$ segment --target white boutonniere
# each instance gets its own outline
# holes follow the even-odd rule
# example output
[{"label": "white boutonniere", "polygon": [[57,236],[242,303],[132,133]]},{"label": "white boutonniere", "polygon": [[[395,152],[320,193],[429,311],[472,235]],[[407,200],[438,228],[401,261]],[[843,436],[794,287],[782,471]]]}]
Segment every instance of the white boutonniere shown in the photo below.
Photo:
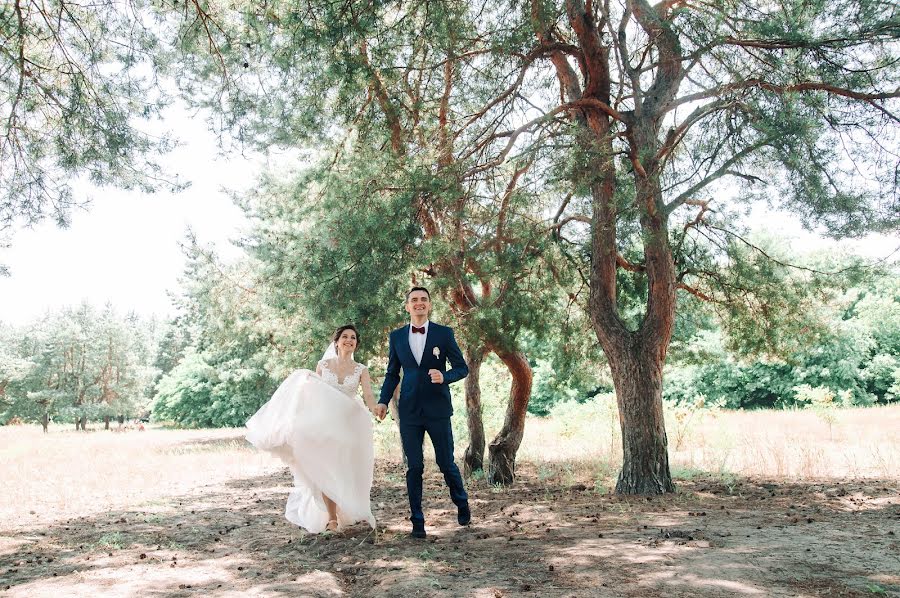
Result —
[{"label": "white boutonniere", "polygon": [[438,347],[434,347],[433,352],[434,357],[436,358],[440,358],[440,350]]}]

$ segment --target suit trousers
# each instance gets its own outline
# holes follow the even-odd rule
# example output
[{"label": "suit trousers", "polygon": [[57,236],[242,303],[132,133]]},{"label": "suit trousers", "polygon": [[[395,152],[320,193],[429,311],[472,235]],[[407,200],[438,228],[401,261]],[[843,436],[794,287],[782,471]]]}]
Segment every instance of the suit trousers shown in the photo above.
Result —
[{"label": "suit trousers", "polygon": [[406,475],[407,488],[411,512],[410,521],[424,523],[422,507],[423,479],[424,468],[423,447],[424,436],[427,431],[434,448],[435,459],[449,489],[450,497],[454,504],[459,507],[467,503],[468,499],[460,472],[454,461],[454,446],[450,418],[420,419],[408,422],[401,418],[400,425],[401,442],[408,461],[408,469]]}]

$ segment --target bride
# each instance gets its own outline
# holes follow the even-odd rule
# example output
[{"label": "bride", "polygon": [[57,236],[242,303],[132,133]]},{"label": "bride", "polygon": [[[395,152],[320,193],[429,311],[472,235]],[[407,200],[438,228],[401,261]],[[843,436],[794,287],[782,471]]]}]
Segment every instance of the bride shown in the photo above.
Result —
[{"label": "bride", "polygon": [[305,369],[295,370],[280,386],[269,401],[247,421],[247,440],[257,447],[275,454],[289,466],[293,475],[294,487],[288,498],[285,515],[287,519],[313,533],[337,530],[358,521],[366,521],[374,528],[375,522],[370,505],[370,492],[373,479],[374,457],[372,418],[356,397],[358,389],[362,386],[364,401],[370,412],[374,411],[375,401],[367,368],[353,360],[353,354],[358,345],[359,335],[353,324],[338,327],[333,337],[333,343],[317,365],[315,373]]}]

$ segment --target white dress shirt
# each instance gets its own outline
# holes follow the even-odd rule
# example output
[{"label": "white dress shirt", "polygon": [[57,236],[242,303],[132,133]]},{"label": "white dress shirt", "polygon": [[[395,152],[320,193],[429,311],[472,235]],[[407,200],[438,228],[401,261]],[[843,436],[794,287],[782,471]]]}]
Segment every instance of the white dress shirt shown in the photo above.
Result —
[{"label": "white dress shirt", "polygon": [[413,333],[412,328],[412,323],[410,324],[409,333],[409,345],[413,355],[419,365],[421,363],[427,339],[429,321],[427,320],[423,325],[425,328],[425,334]]}]

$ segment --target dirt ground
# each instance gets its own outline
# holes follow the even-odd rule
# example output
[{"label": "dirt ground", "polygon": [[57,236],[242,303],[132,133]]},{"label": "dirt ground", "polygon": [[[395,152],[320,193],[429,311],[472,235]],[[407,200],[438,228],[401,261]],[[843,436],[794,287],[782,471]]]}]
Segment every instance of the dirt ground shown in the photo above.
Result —
[{"label": "dirt ground", "polygon": [[[290,480],[286,470],[217,481],[143,504],[41,524],[28,515],[0,522],[0,595],[5,596],[364,596],[846,596],[900,595],[900,501],[897,480],[824,481],[817,483],[707,476],[678,481],[678,492],[664,497],[620,497],[596,491],[592,481],[547,475],[529,463],[519,464],[517,484],[509,488],[493,488],[482,480],[468,481],[474,523],[465,529],[456,525],[455,512],[433,462],[428,469],[425,492],[428,539],[409,538],[403,468],[399,463],[378,463],[372,506],[381,527],[374,533],[362,524],[336,534],[310,535],[286,522],[282,513]],[[187,443],[235,443],[234,437],[186,440]]]}]

